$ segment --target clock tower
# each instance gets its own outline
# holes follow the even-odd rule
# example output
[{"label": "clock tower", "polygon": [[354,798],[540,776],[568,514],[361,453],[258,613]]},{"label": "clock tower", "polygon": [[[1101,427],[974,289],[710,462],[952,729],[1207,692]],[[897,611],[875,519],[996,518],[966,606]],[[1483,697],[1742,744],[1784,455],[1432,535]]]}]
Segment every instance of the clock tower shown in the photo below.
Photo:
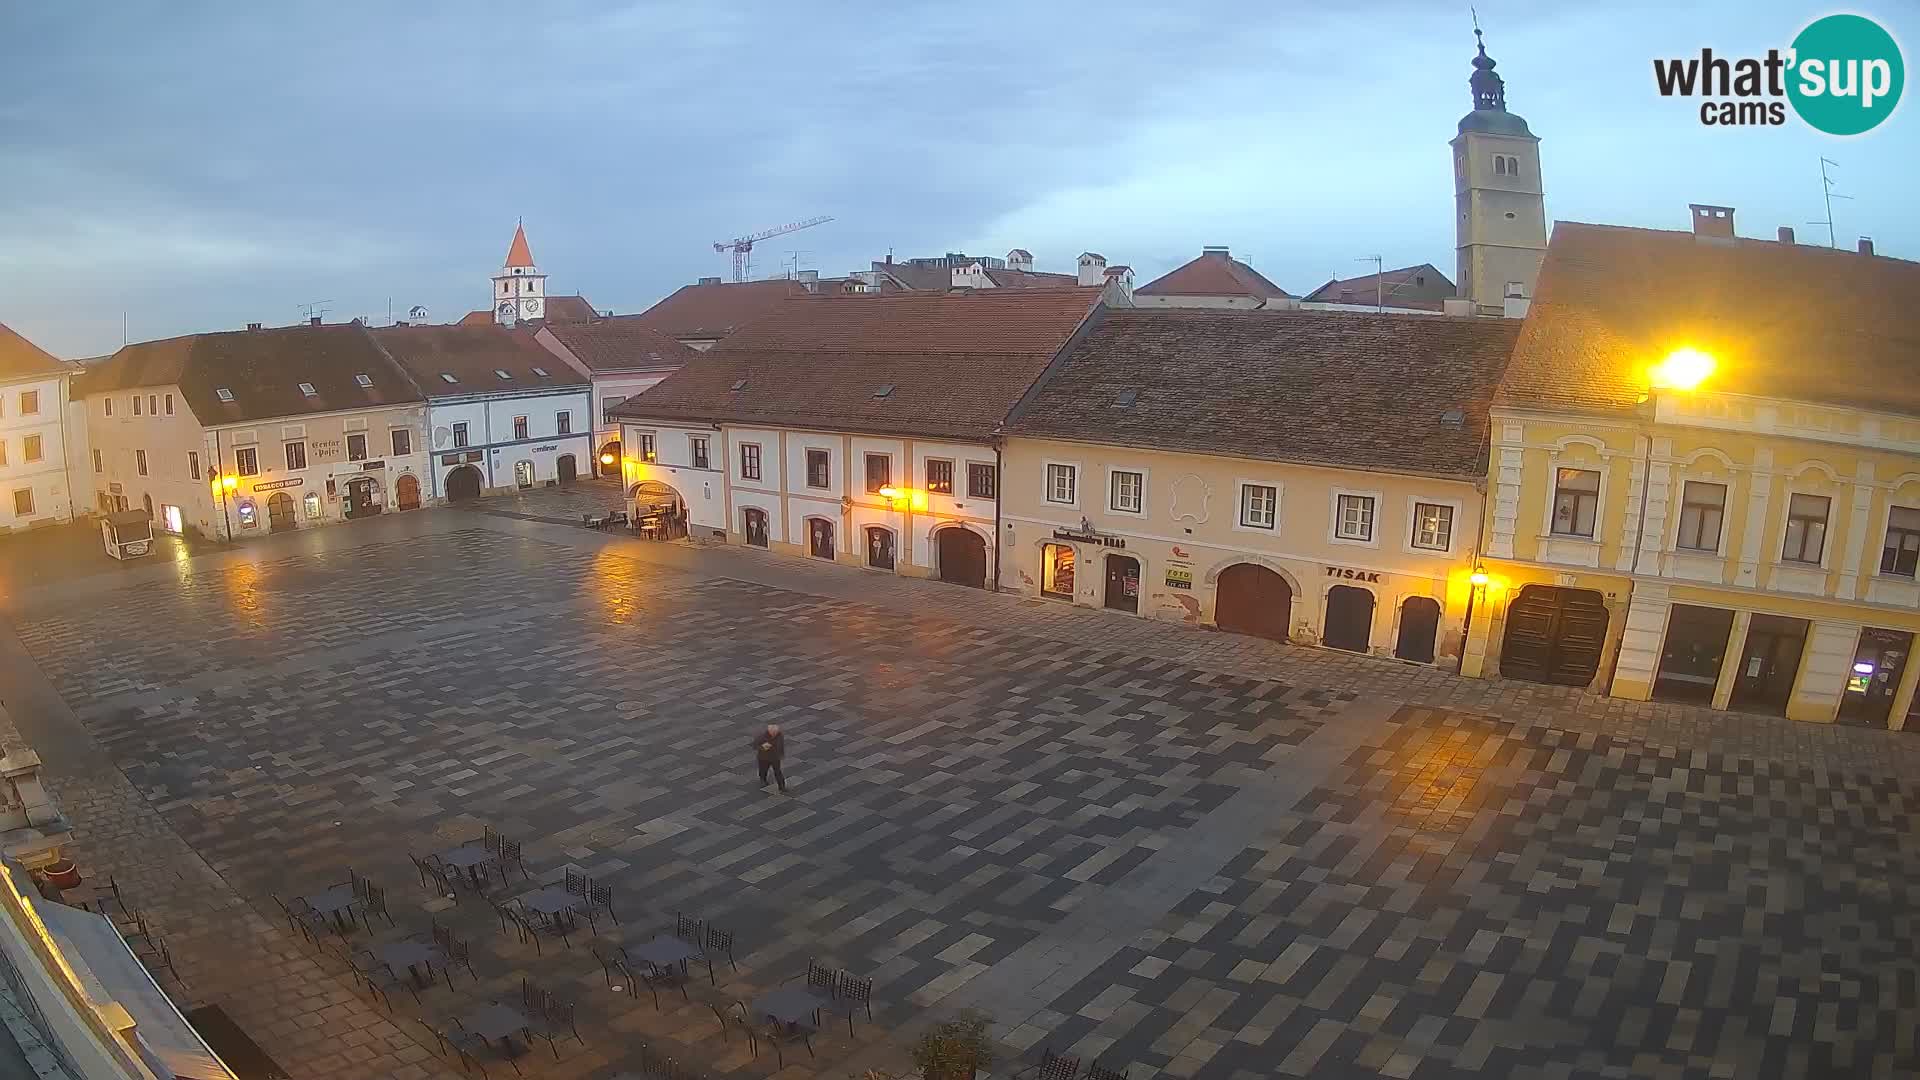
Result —
[{"label": "clock tower", "polygon": [[511,325],[521,321],[542,319],[544,315],[545,277],[534,264],[522,224],[518,223],[503,266],[493,277],[493,304],[496,324]]},{"label": "clock tower", "polygon": [[1458,134],[1452,141],[1456,190],[1457,295],[1470,299],[1481,313],[1500,313],[1508,307],[1508,300],[1531,300],[1548,241],[1539,145],[1525,120],[1507,109],[1504,81],[1495,71],[1495,62],[1480,43],[1469,82],[1475,108],[1458,123]]}]

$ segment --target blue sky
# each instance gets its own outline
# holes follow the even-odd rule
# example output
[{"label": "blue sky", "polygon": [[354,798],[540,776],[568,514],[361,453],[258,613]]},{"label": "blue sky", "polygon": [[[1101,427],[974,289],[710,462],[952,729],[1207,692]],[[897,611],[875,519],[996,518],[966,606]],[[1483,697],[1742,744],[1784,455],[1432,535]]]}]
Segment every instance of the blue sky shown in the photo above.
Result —
[{"label": "blue sky", "polygon": [[[1272,4],[758,4],[378,4],[339,0],[326,4],[101,5],[8,4],[0,15],[0,320],[64,357],[94,355],[138,339],[299,319],[302,304],[326,299],[330,320],[426,305],[439,322],[481,306],[519,215],[554,294],[582,292],[601,308],[635,312],[695,277],[731,271],[711,242],[797,218],[830,213],[836,221],[762,247],[758,275],[779,274],[795,249],[802,267],[839,274],[884,256],[1032,249],[1040,269],[1065,270],[1087,248],[1134,266],[1141,284],[1213,244],[1225,244],[1291,291],[1365,271],[1359,256],[1453,268],[1450,137],[1467,108],[1472,39],[1466,5],[1380,2],[1355,15]],[[1654,94],[1653,56],[1763,53],[1830,8],[1764,1],[1603,6],[1488,0],[1478,10],[1514,110],[1541,136],[1549,218],[1686,229],[1688,202],[1733,204],[1742,234],[1768,237],[1783,223],[1824,242],[1817,158],[1838,159],[1840,243],[1871,234],[1883,254],[1920,259],[1920,209],[1911,195],[1920,142],[1913,102],[1867,136],[1840,141],[1803,127],[1705,129],[1693,105]],[[1915,62],[1920,15],[1906,2],[1854,8],[1888,25]]]}]

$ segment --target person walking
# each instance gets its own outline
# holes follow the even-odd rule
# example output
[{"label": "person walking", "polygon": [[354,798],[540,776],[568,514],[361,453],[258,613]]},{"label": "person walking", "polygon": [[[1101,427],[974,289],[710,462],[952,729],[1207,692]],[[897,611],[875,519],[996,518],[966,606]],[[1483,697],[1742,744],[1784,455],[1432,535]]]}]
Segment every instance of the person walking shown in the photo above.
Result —
[{"label": "person walking", "polygon": [[760,786],[765,788],[770,769],[778,785],[779,791],[784,794],[787,790],[785,784],[782,763],[784,756],[784,736],[778,724],[768,724],[764,730],[754,739]]}]

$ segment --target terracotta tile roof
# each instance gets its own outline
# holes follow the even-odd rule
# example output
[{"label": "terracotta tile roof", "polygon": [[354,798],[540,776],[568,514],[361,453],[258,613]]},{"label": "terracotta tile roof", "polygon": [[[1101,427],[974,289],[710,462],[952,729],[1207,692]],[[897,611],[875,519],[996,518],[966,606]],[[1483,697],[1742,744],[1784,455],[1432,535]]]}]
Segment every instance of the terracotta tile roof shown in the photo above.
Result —
[{"label": "terracotta tile roof", "polygon": [[640,314],[597,319],[592,321],[548,326],[547,330],[574,358],[594,372],[671,369],[681,366],[697,355],[697,351],[647,324]]},{"label": "terracotta tile roof", "polygon": [[[412,326],[382,328],[371,331],[375,340],[411,377],[415,385],[429,397],[457,396],[493,392],[512,392],[544,387],[588,385],[589,380],[534,341],[532,331],[492,326]],[[440,373],[452,374],[458,381],[449,385]],[[510,378],[501,379],[496,372],[505,370]],[[535,367],[547,372],[540,376]]]},{"label": "terracotta tile roof", "polygon": [[1109,312],[1034,391],[1007,424],[1008,434],[1403,473],[1463,477],[1485,475],[1489,403],[1519,331],[1518,321],[1325,311],[1142,310]]},{"label": "terracotta tile roof", "polygon": [[[129,345],[82,375],[87,394],[138,387],[177,384],[196,418],[205,426],[424,401],[420,392],[360,323],[300,326],[195,335]],[[233,402],[220,401],[218,390],[230,390]],[[298,384],[312,384],[316,394],[308,397]],[[367,375],[372,387],[360,387],[356,377]]]},{"label": "terracotta tile roof", "polygon": [[646,325],[681,340],[720,339],[770,312],[788,297],[804,293],[794,282],[783,278],[759,281],[686,285],[639,315]]},{"label": "terracotta tile roof", "polygon": [[1076,287],[1078,283],[1077,274],[1070,274],[1002,269],[987,270],[987,275],[997,287],[1012,288]]},{"label": "terracotta tile roof", "polygon": [[534,263],[522,224],[516,223],[516,229],[504,265],[508,267],[534,267]]},{"label": "terracotta tile roof", "polygon": [[1383,302],[1388,307],[1442,310],[1444,298],[1454,296],[1457,290],[1452,280],[1431,264],[1412,266],[1344,279],[1332,279],[1302,298],[1303,302],[1372,305]]},{"label": "terracotta tile roof", "polygon": [[1187,263],[1135,290],[1136,294],[1191,296],[1247,296],[1259,298],[1289,298],[1288,293],[1245,263],[1232,258],[1228,252],[1209,250]]},{"label": "terracotta tile roof", "polygon": [[619,407],[617,414],[635,419],[725,421],[855,432],[982,440],[991,436],[1009,410],[1098,306],[1101,290],[1072,288],[805,297],[793,300]]},{"label": "terracotta tile roof", "polygon": [[478,310],[467,313],[454,325],[465,326],[472,326],[495,325],[494,312],[490,310]]},{"label": "terracotta tile roof", "polygon": [[0,379],[4,379],[53,374],[72,370],[72,366],[62,362],[0,322]]},{"label": "terracotta tile roof", "polygon": [[1676,346],[1688,345],[1714,354],[1719,364],[1705,389],[1920,416],[1920,263],[1841,250],[1750,239],[1707,241],[1686,233],[1560,222],[1555,228],[1500,404],[1603,412],[1631,408],[1647,393],[1645,370]]},{"label": "terracotta tile roof", "polygon": [[912,265],[901,263],[875,263],[873,269],[886,275],[901,288],[907,290],[938,291],[952,287],[952,268],[940,266]]},{"label": "terracotta tile roof", "polygon": [[543,321],[549,324],[580,322],[600,317],[598,312],[583,296],[577,295],[547,297],[544,306]]}]

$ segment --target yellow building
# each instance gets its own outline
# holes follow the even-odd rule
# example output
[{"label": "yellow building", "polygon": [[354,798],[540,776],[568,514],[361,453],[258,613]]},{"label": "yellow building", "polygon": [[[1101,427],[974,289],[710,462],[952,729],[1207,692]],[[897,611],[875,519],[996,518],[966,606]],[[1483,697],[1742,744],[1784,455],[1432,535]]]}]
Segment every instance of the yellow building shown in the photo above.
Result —
[{"label": "yellow building", "polygon": [[1031,390],[1007,423],[1000,537],[1001,587],[1046,600],[1452,667],[1459,657],[1481,500],[1487,408],[1520,326],[1513,320],[1371,313],[1215,311],[1108,311]]},{"label": "yellow building", "polygon": [[1463,670],[1585,687],[1626,698],[1686,701],[1815,721],[1904,726],[1920,667],[1908,661],[1920,622],[1920,397],[1912,378],[1919,355],[1920,264],[1875,256],[1864,239],[1859,252],[1797,246],[1784,228],[1777,242],[1736,238],[1731,208],[1695,205],[1691,234],[1562,223],[1555,230],[1529,317],[1492,412],[1483,587]]}]

